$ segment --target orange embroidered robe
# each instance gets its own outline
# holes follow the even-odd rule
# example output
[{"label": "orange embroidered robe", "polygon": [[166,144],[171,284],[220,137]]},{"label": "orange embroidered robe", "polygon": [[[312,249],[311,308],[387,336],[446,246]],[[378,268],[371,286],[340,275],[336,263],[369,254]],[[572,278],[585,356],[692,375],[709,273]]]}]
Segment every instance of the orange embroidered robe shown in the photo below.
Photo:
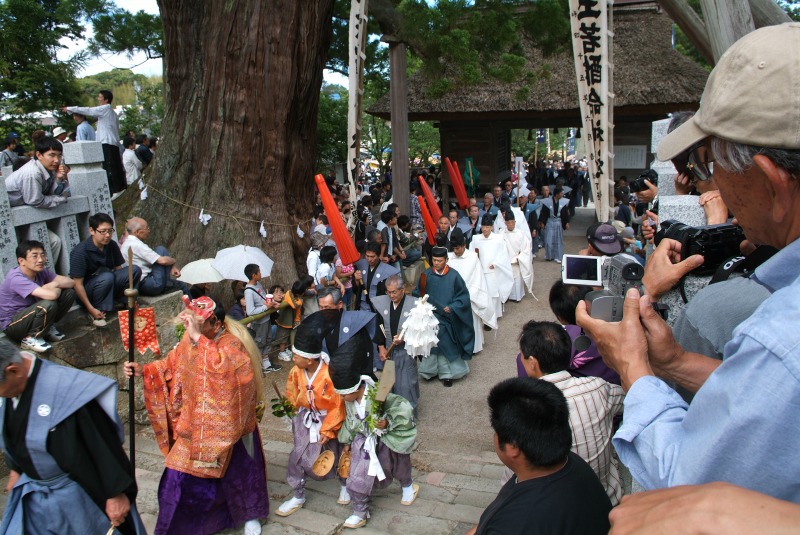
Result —
[{"label": "orange embroidered robe", "polygon": [[[343,399],[335,391],[329,373],[327,364],[320,362],[320,369],[312,384],[314,402],[317,410],[323,410],[327,411],[319,433],[331,439],[337,438],[339,430],[345,418],[345,408]],[[307,391],[307,382],[304,370],[294,366],[290,371],[286,388],[286,396],[295,407],[310,409]],[[309,372],[309,377],[313,376]]]}]

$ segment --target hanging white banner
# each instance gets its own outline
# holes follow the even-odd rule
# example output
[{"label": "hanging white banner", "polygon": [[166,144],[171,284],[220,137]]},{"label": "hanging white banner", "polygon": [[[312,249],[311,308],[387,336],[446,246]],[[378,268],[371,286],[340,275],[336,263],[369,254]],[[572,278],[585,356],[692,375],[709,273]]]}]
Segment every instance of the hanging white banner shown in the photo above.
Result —
[{"label": "hanging white banner", "polygon": [[613,129],[609,119],[612,100],[609,89],[610,79],[610,43],[608,27],[608,0],[570,0],[570,16],[574,59],[577,79],[582,128],[591,186],[597,215],[599,221],[608,221],[610,209],[610,185],[613,181],[613,166],[609,151]]}]

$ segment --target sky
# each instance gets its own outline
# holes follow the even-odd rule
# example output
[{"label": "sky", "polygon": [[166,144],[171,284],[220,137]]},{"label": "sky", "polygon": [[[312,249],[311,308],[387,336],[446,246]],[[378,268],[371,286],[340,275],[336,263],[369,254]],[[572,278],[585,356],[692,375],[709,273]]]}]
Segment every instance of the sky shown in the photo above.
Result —
[{"label": "sky", "polygon": [[[146,56],[142,53],[129,58],[124,55],[105,54],[101,57],[91,57],[85,68],[77,74],[79,78],[118,68],[130,68],[133,72],[147,76],[162,75],[163,65],[161,59],[152,59],[146,60]],[[144,11],[153,14],[158,14],[159,10],[156,0],[114,0],[118,6],[132,12]],[[67,47],[58,57],[65,58],[86,47],[87,43],[83,40],[79,41],[63,40],[62,43]],[[347,78],[335,73],[325,71],[324,78],[326,82],[347,86]],[[88,26],[87,32],[91,37],[92,29]]]}]

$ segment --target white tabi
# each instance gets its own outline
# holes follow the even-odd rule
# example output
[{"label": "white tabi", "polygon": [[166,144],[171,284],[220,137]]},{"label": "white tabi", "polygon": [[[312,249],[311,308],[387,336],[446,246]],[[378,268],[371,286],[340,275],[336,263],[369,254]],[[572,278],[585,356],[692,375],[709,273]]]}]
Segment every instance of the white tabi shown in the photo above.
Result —
[{"label": "white tabi", "polygon": [[475,338],[473,353],[481,352],[483,345],[483,324],[497,330],[497,320],[496,311],[489,293],[489,288],[478,256],[473,251],[465,250],[462,256],[458,256],[453,252],[448,253],[449,258],[448,265],[459,273],[464,280],[469,291],[472,310]]},{"label": "white tabi", "polygon": [[531,240],[526,222],[522,231],[519,226],[515,227],[514,231],[510,231],[506,228],[499,234],[504,238],[511,263],[513,278],[513,284],[509,299],[516,301],[520,301],[524,296],[525,292],[525,288],[533,295],[532,289],[534,278],[532,263]]},{"label": "white tabi", "polygon": [[477,252],[489,290],[489,295],[492,300],[497,318],[502,317],[502,305],[509,297],[513,284],[513,273],[505,242],[500,235],[493,233],[486,239],[483,234],[475,235],[470,244],[470,251]]}]

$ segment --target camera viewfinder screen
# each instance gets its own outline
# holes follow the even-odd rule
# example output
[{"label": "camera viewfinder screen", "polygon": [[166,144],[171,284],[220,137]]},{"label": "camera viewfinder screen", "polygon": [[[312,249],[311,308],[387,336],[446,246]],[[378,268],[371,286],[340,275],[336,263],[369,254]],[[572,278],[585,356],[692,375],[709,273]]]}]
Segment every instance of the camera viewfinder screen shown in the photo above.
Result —
[{"label": "camera viewfinder screen", "polygon": [[562,279],[565,283],[578,284],[590,284],[594,286],[602,286],[602,280],[600,258],[570,255],[564,255],[564,271]]}]

